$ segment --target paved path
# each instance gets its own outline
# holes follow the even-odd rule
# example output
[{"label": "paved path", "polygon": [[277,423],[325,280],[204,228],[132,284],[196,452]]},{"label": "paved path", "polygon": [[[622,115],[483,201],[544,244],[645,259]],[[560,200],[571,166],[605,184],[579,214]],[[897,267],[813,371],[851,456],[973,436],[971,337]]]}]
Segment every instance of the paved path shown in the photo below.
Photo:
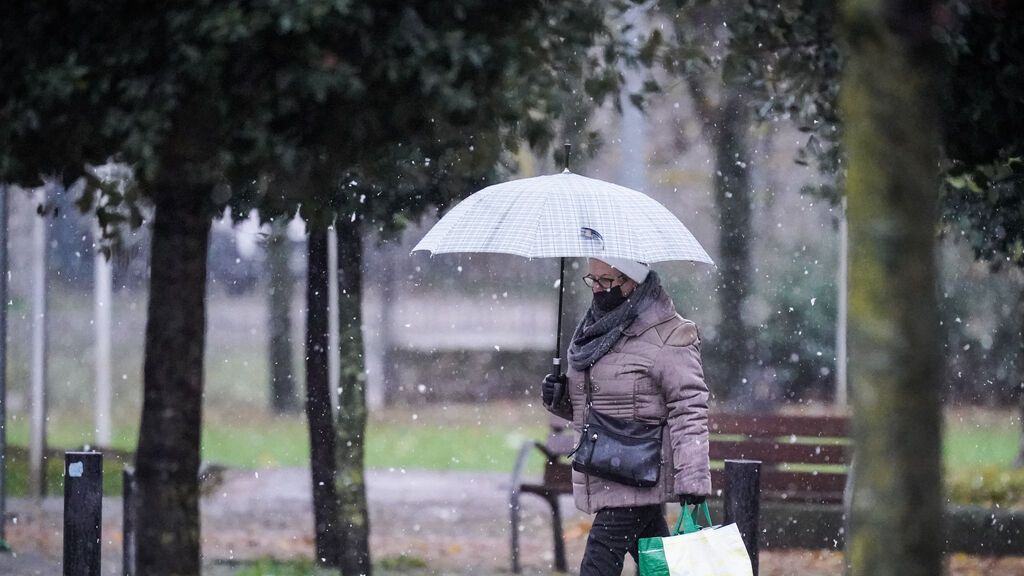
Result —
[{"label": "paved path", "polygon": [[[509,478],[507,473],[411,472],[376,470],[368,473],[371,526],[371,547],[375,562],[397,567],[375,571],[375,576],[423,576],[441,574],[482,576],[509,573],[507,490]],[[204,576],[232,576],[236,570],[232,560],[312,558],[313,550],[310,474],[307,469],[277,469],[256,471],[227,471],[222,484],[202,499]],[[14,517],[7,527],[7,536],[16,554],[0,554],[0,576],[60,576],[62,498],[51,497],[39,504],[23,498],[9,501],[9,511]],[[523,544],[524,574],[550,576],[552,559],[549,517],[541,499],[526,497],[523,502]],[[761,576],[829,576],[842,573],[842,556],[834,551],[795,551],[761,552]],[[1024,575],[1024,558],[979,558],[952,554],[949,569],[952,575],[996,574],[1003,575]],[[120,575],[121,533],[121,499],[104,499],[104,575]],[[562,501],[570,570],[578,566],[590,522],[589,517],[576,511],[568,497]],[[426,564],[426,569],[404,569],[394,559],[404,554]],[[635,574],[628,562],[623,574]]]},{"label": "paved path", "polygon": [[[372,535],[371,546],[376,560],[404,554],[425,561],[433,573],[492,573],[508,570],[508,474],[377,470],[367,473]],[[226,471],[223,483],[202,499],[203,557],[211,572],[225,573],[215,567],[223,561],[252,559],[269,556],[277,558],[311,558],[313,551],[310,475],[307,469]],[[15,518],[8,528],[8,539],[18,555],[0,555],[0,574],[60,574],[62,498],[47,498],[41,506],[27,499],[12,499],[8,508]],[[541,499],[525,497],[523,547],[527,573],[550,573],[551,554],[549,518]],[[109,498],[104,500],[104,574],[120,574],[121,520],[121,499]],[[569,498],[564,503],[570,562],[577,564],[589,518],[575,511]]]}]

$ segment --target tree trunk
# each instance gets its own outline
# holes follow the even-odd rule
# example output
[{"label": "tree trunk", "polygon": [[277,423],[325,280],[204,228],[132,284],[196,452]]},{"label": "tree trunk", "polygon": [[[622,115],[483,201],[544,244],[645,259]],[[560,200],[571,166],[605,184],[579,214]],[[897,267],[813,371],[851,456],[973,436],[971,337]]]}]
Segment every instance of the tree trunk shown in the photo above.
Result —
[{"label": "tree trunk", "polygon": [[157,184],[154,196],[156,206],[150,258],[151,266],[144,366],[144,399],[136,462],[138,488],[137,569],[141,575],[198,575],[200,571],[199,465],[205,330],[205,294],[210,220],[204,201],[208,191],[198,186],[183,186],[169,179],[162,184]]},{"label": "tree trunk", "polygon": [[[1016,364],[1016,372],[1018,380],[1018,389],[1019,421],[1021,428],[1021,434],[1018,454],[1014,462],[1014,467],[1019,469],[1024,467],[1024,284],[1018,292],[1018,298],[1014,312],[1016,316],[1016,324],[1019,328],[1018,337],[1019,346]],[[1024,272],[1016,276],[1024,281]]]},{"label": "tree trunk", "polygon": [[700,77],[687,76],[687,83],[705,138],[712,146],[715,157],[714,193],[719,215],[719,281],[717,286],[720,317],[715,346],[708,358],[720,368],[715,380],[723,397],[737,397],[746,402],[753,400],[752,386],[744,380],[752,359],[754,341],[742,315],[746,299],[751,287],[749,246],[751,234],[752,214],[749,175],[750,157],[746,137],[751,116],[738,89],[724,83],[721,87],[721,100],[715,105]]},{"label": "tree trunk", "polygon": [[310,223],[308,244],[306,340],[306,412],[310,435],[311,466],[316,542],[316,557],[322,565],[337,566],[340,558],[337,519],[337,499],[335,491],[336,462],[335,457],[335,437],[329,389],[328,366],[328,265],[327,230]]},{"label": "tree trunk", "polygon": [[848,0],[843,4],[841,25],[849,43],[848,60],[843,79],[841,105],[848,170],[850,253],[850,368],[856,464],[847,555],[854,575],[934,576],[943,572],[943,508],[941,454],[941,333],[937,311],[935,255],[939,150],[937,69],[938,53],[930,32],[934,3],[887,0]]},{"label": "tree trunk", "polygon": [[340,355],[339,406],[337,422],[337,453],[338,471],[336,483],[339,506],[339,521],[342,548],[341,571],[344,576],[370,575],[372,570],[369,546],[369,522],[364,473],[364,453],[367,418],[363,340],[361,331],[362,255],[362,238],[360,228],[357,224],[342,223],[337,229],[339,269],[339,297]]},{"label": "tree trunk", "polygon": [[717,380],[728,397],[739,397],[750,401],[751,384],[744,382],[751,362],[752,344],[750,333],[743,317],[743,308],[750,289],[750,263],[751,205],[749,174],[749,153],[745,136],[749,125],[749,114],[740,95],[735,89],[726,87],[723,101],[718,108],[714,139],[715,163],[714,191],[720,219],[719,229],[720,273],[718,289],[720,314],[719,333],[716,345],[724,361],[723,372]]},{"label": "tree trunk", "polygon": [[287,233],[288,222],[283,219],[274,223],[267,244],[267,256],[269,283],[269,296],[268,300],[270,325],[269,352],[271,384],[270,397],[271,411],[275,414],[294,413],[299,407],[295,391],[294,372],[291,337],[291,308],[294,290],[289,261],[290,248]]}]

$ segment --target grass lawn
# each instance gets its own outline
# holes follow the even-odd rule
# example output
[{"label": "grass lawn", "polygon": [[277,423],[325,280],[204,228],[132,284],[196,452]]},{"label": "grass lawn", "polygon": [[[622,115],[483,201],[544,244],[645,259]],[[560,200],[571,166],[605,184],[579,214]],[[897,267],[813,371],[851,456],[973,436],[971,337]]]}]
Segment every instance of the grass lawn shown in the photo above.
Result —
[{"label": "grass lawn", "polygon": [[[366,466],[379,469],[396,468],[474,471],[510,471],[520,445],[527,439],[544,438],[547,416],[539,404],[532,407],[517,403],[493,403],[486,405],[464,405],[391,408],[371,415],[367,437]],[[203,434],[203,460],[238,468],[308,466],[309,433],[303,415],[274,417],[263,414],[243,414],[207,413]],[[53,412],[48,431],[49,445],[63,449],[78,449],[91,441],[91,429],[81,427],[81,419]],[[24,457],[11,457],[8,463],[8,477],[11,495],[25,494],[27,487],[27,470]],[[137,436],[137,426],[122,423],[114,427],[112,446],[117,449],[132,450]],[[28,422],[13,418],[8,428],[8,442],[14,446],[26,446],[28,439]],[[120,464],[107,461],[105,465],[105,488],[109,494],[120,494]],[[51,461],[47,481],[50,493],[59,494],[61,490],[62,462]],[[541,463],[538,458],[532,465],[539,471]]]},{"label": "grass lawn", "polygon": [[[547,416],[540,406],[509,402],[498,402],[484,405],[431,405],[390,408],[373,414],[369,425],[366,463],[369,468],[404,468],[417,469],[510,472],[522,441],[544,438]],[[303,415],[275,417],[257,413],[229,413],[208,411],[203,434],[203,459],[231,467],[248,468],[308,465],[308,433]],[[946,414],[945,463],[950,473],[959,474],[983,467],[1006,467],[1013,461],[1019,441],[1019,426],[1016,412],[1011,410],[949,409]],[[91,431],[82,427],[80,418],[55,413],[51,415],[49,433],[50,446],[71,449],[89,443]],[[13,455],[9,462],[8,480],[12,494],[24,494],[27,474],[24,459]],[[130,451],[136,439],[137,427],[123,423],[115,428],[113,447]],[[28,425],[23,419],[12,419],[9,428],[9,443],[25,447],[28,437]],[[120,464],[107,461],[105,477],[111,494],[120,492]],[[50,488],[55,494],[61,490],[61,462],[51,462]],[[531,463],[534,471],[540,471],[539,455]]]},{"label": "grass lawn", "polygon": [[[204,569],[204,574],[209,573],[218,576],[313,576],[337,574],[337,569],[333,570],[316,566],[308,560],[283,561],[271,558],[266,558],[253,561],[225,562]],[[425,560],[416,556],[400,555],[377,558],[374,562],[374,574],[414,576],[420,574],[434,574]]]},{"label": "grass lawn", "polygon": [[1019,422],[1019,412],[1015,410],[950,409],[946,411],[944,445],[944,452],[947,469],[951,471],[963,471],[985,466],[992,466],[1002,468],[1008,467],[1014,461],[1020,444],[1021,426]]}]

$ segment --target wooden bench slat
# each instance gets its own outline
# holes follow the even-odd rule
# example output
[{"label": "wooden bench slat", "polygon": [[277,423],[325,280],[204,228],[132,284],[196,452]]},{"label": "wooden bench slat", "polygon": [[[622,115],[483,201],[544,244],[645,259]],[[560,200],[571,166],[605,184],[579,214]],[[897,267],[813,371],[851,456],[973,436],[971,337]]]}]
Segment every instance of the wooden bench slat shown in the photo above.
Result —
[{"label": "wooden bench slat", "polygon": [[[761,476],[761,487],[762,497],[774,500],[782,499],[800,501],[808,500],[812,501],[841,502],[846,483],[847,475],[839,473],[788,472],[768,469],[762,469]],[[712,485],[715,490],[724,490],[724,470],[714,468],[711,472],[712,480]]]},{"label": "wooden bench slat", "polygon": [[842,464],[848,463],[848,447],[844,445],[830,444],[801,444],[771,441],[745,441],[721,440],[711,437],[709,451],[711,460],[741,459],[759,460],[770,463]]},{"label": "wooden bench slat", "polygon": [[756,437],[806,436],[823,438],[828,437],[844,438],[849,436],[849,419],[841,416],[791,416],[713,413],[708,416],[710,434],[732,434]]},{"label": "wooden bench slat", "polygon": [[565,487],[559,486],[549,486],[542,484],[521,484],[518,490],[522,493],[536,494],[545,497],[556,495],[571,494],[571,485],[566,492]]},{"label": "wooden bench slat", "polygon": [[574,436],[571,431],[569,432],[560,434],[556,434],[549,437],[545,445],[548,450],[554,454],[562,455],[566,455],[574,449]]},{"label": "wooden bench slat", "polygon": [[571,492],[572,484],[572,469],[570,464],[566,463],[561,463],[554,465],[546,465],[544,470],[543,479],[543,483],[548,486],[565,487],[567,492]]}]

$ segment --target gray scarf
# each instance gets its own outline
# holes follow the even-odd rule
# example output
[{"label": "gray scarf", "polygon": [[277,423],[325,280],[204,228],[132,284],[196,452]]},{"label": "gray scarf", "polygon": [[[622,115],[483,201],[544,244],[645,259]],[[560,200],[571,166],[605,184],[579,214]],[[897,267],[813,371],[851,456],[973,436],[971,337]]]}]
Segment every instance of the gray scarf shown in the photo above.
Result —
[{"label": "gray scarf", "polygon": [[660,287],[660,279],[652,269],[643,283],[637,285],[626,301],[610,311],[602,312],[592,304],[575,330],[568,352],[568,358],[573,368],[582,371],[592,366],[611,349],[621,337],[624,331],[640,313],[656,301]]}]

